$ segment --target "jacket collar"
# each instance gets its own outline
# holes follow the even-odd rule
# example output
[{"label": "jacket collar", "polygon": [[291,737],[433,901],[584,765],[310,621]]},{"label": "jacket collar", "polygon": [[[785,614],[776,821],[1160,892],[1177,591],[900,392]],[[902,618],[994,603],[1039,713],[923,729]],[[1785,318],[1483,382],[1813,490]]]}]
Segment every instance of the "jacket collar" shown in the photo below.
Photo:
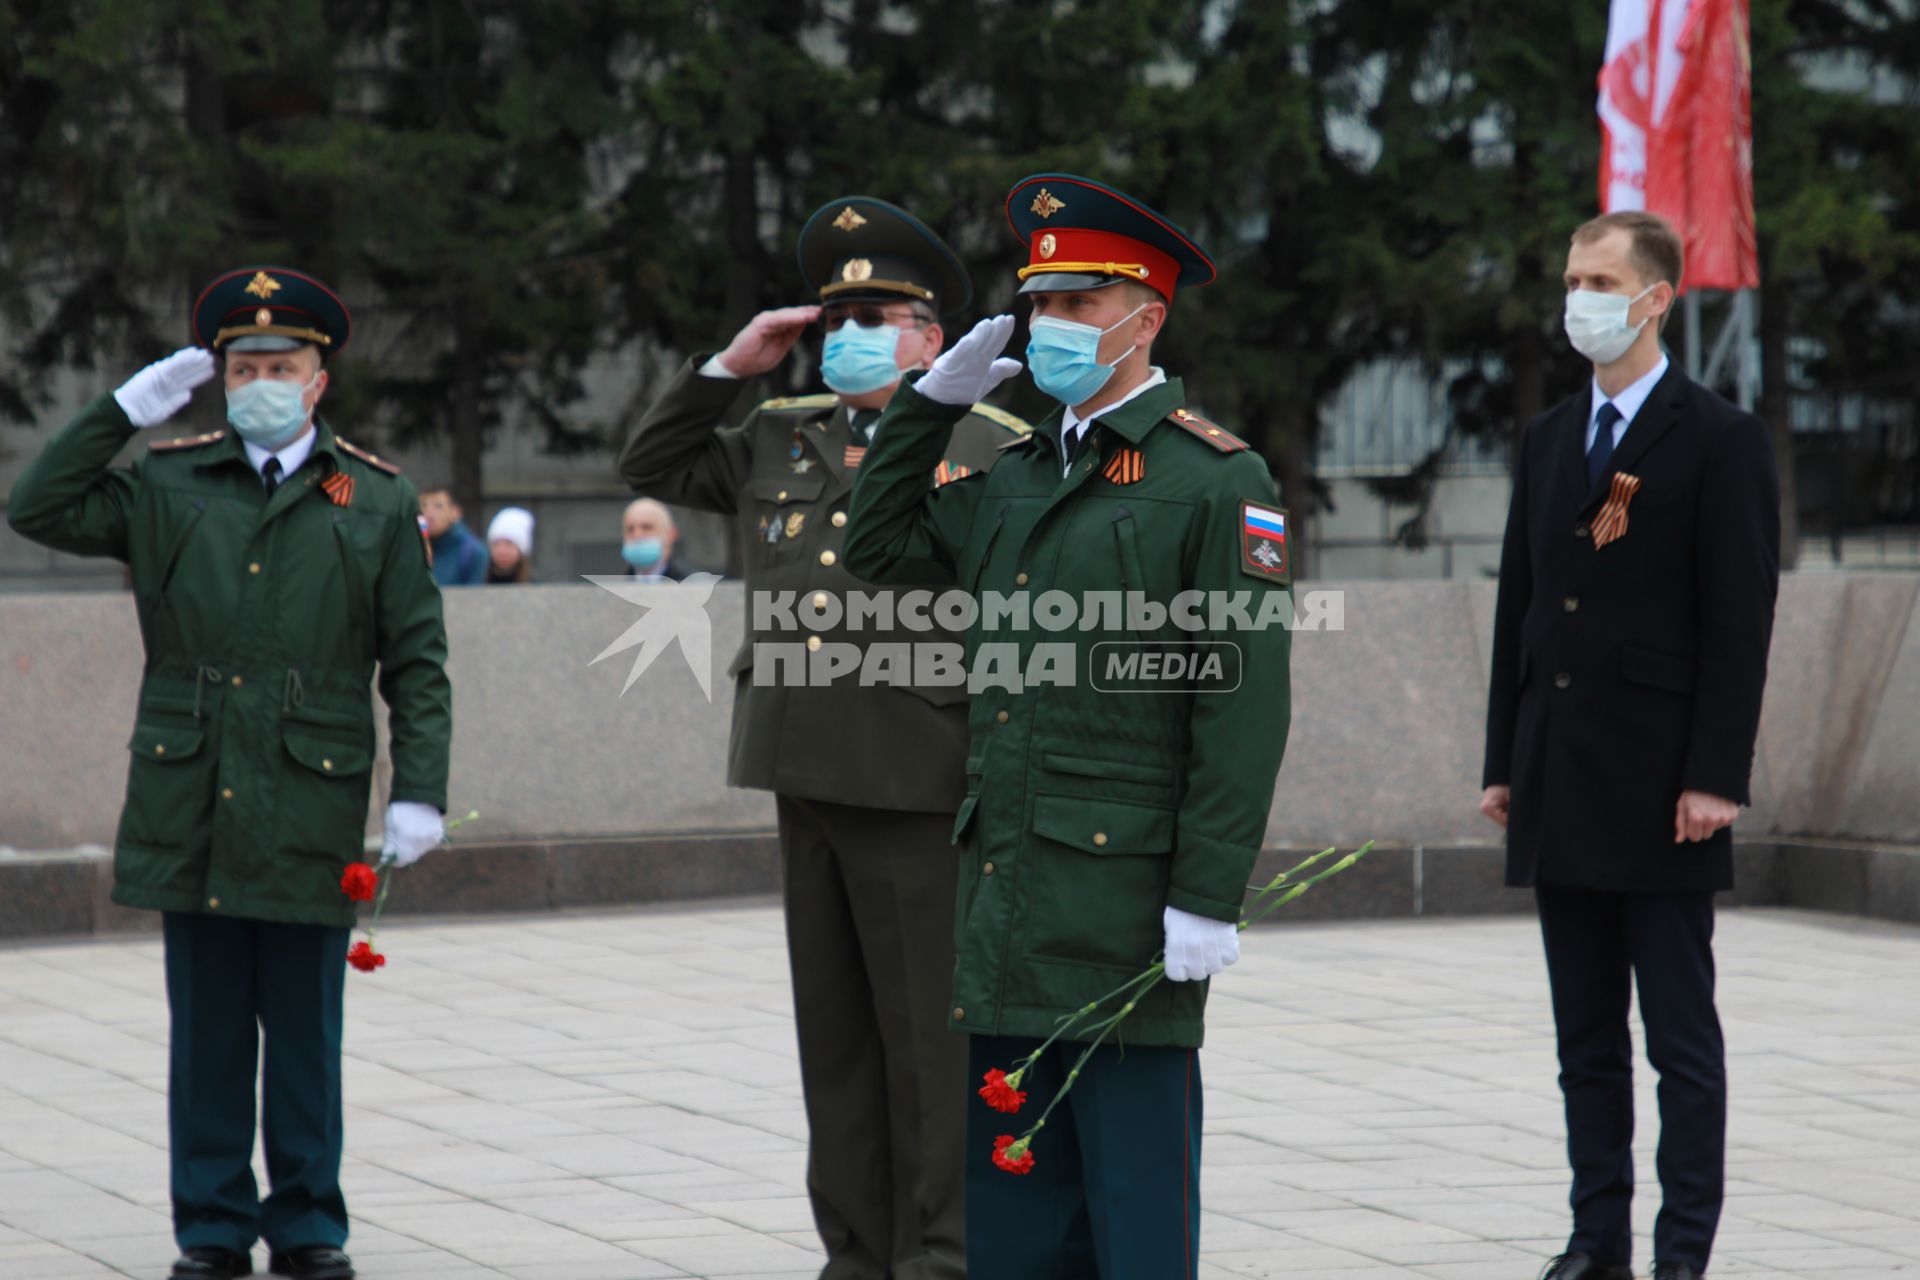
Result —
[{"label": "jacket collar", "polygon": [[1626,430],[1598,480],[1589,486],[1586,474],[1586,429],[1593,409],[1590,389],[1569,400],[1560,425],[1562,436],[1559,444],[1561,483],[1575,497],[1582,512],[1602,501],[1610,491],[1612,474],[1631,471],[1680,419],[1690,384],[1677,365],[1670,364],[1666,373],[1656,384]]}]

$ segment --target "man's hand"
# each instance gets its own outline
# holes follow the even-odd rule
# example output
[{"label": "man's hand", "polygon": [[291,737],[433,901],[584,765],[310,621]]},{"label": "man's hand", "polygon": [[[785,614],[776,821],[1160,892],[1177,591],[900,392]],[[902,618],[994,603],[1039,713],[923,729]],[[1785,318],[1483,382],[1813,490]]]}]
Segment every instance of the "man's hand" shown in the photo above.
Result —
[{"label": "man's hand", "polygon": [[1675,843],[1695,842],[1707,839],[1720,829],[1731,825],[1738,815],[1739,805],[1735,802],[1703,791],[1687,790],[1681,793],[1676,808]]},{"label": "man's hand", "polygon": [[1506,785],[1493,785],[1485,788],[1479,802],[1479,812],[1503,828],[1507,827],[1511,800],[1511,788]]},{"label": "man's hand", "polygon": [[1018,374],[1024,368],[1019,360],[1000,356],[1016,325],[1013,315],[1002,315],[982,320],[950,349],[937,358],[930,371],[913,385],[920,394],[937,403],[970,406],[981,400],[1001,382]]},{"label": "man's hand", "polygon": [[1210,978],[1236,962],[1240,955],[1238,924],[1197,915],[1168,905],[1163,914],[1165,941],[1165,974],[1170,981],[1178,982]]},{"label": "man's hand", "polygon": [[149,428],[165,421],[189,403],[193,389],[212,378],[218,366],[212,352],[200,347],[188,347],[145,367],[114,392],[114,398],[136,428]]},{"label": "man's hand", "polygon": [[391,861],[400,867],[408,867],[445,841],[443,817],[433,806],[415,802],[393,802],[386,810],[381,861]]},{"label": "man's hand", "polygon": [[813,304],[763,311],[754,317],[716,357],[728,373],[742,379],[756,376],[774,369],[784,360],[810,324],[818,318],[821,308]]}]

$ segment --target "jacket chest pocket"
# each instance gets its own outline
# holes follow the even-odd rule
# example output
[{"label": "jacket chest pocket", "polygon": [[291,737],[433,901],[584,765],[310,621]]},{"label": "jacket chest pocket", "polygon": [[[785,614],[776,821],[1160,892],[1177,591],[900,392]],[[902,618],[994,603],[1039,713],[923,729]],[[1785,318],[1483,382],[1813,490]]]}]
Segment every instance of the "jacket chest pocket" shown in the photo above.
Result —
[{"label": "jacket chest pocket", "polygon": [[166,723],[172,713],[156,716],[142,715],[128,744],[131,756],[127,800],[119,831],[119,843],[148,849],[185,850],[198,843],[198,832],[205,828],[213,794],[212,772],[218,762],[207,748],[205,730],[187,723],[177,726]]},{"label": "jacket chest pocket", "polygon": [[1025,927],[1033,956],[1137,972],[1151,963],[1163,944],[1162,914],[1170,873],[1176,816],[1173,807],[1041,793],[1035,797],[1031,875]]},{"label": "jacket chest pocket", "polygon": [[790,563],[801,558],[815,531],[815,521],[824,517],[817,508],[827,480],[822,474],[776,475],[753,476],[748,486],[751,502],[744,516],[745,560],[751,565],[763,566]]},{"label": "jacket chest pocket", "polygon": [[371,730],[352,717],[304,709],[282,723],[282,740],[287,759],[281,768],[277,826],[284,851],[345,863],[361,856],[370,794],[373,750]]}]

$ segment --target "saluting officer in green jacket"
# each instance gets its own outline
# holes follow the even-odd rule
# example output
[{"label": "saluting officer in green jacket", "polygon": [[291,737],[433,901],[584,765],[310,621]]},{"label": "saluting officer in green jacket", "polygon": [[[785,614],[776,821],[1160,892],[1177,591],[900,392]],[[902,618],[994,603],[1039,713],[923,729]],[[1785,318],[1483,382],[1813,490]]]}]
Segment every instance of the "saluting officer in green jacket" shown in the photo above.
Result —
[{"label": "saluting officer in green jacket", "polygon": [[[953,965],[954,874],[948,829],[964,794],[965,686],[863,681],[866,655],[913,641],[959,643],[959,636],[889,625],[850,625],[839,610],[856,593],[874,592],[842,563],[847,505],[882,408],[906,370],[927,368],[942,349],[941,317],[966,307],[972,287],[954,253],[917,218],[881,200],[855,196],[831,202],[811,216],[799,239],[800,268],[820,302],[760,313],[718,355],[693,357],[634,431],[619,465],[634,492],[736,517],[750,599],[750,630],[729,671],[737,680],[728,781],[775,792],[802,1079],[810,1130],[808,1186],[831,1280],[940,1280],[964,1276],[962,1184],[964,1050],[945,1029],[943,1011]],[[983,404],[953,415],[925,460],[926,482],[940,485],[990,466],[999,447],[1027,430],[1019,420]],[[744,379],[773,370],[812,324],[825,331],[821,376],[833,394],[769,400],[735,425],[722,425]]]},{"label": "saluting officer in green jacket", "polygon": [[[970,1040],[973,1072],[1012,1068],[1074,1011],[1117,988],[1164,952],[1168,982],[1153,988],[1084,1070],[1031,1148],[1036,1165],[1022,1178],[993,1167],[994,1136],[1026,1127],[969,1099],[968,1252],[975,1275],[1010,1280],[1064,1276],[1154,1280],[1197,1274],[1201,1100],[1198,1060],[1208,979],[1238,958],[1236,920],[1264,832],[1289,724],[1287,528],[1265,464],[1241,440],[1190,410],[1183,386],[1150,362],[1176,290],[1211,282],[1214,265],[1181,229],[1137,201],[1085,178],[1048,174],[1017,184],[1006,209],[1030,256],[1020,275],[1034,308],[1027,356],[1036,384],[1062,405],[984,474],[934,490],[925,475],[951,422],[1021,364],[999,356],[1015,324],[1010,315],[984,321],[891,401],[856,487],[847,550],[853,571],[884,581],[902,565],[938,564],[982,605],[968,640],[974,680],[967,796],[953,831],[962,846],[958,959],[948,1016]],[[1080,1045],[1051,1050],[1023,1080],[1037,1107],[1054,1094]],[[1063,598],[1080,611],[1060,625]]]},{"label": "saluting officer in green jacket", "polygon": [[[154,364],[88,406],[19,477],[8,504],[8,522],[25,537],[67,552],[115,557],[129,565],[146,655],[115,857],[114,902],[162,911],[170,1029],[169,1134],[178,1280],[215,1280],[251,1274],[250,1247],[264,1236],[272,1272],[305,1280],[351,1280],[347,1213],[339,1181],[343,1131],[340,1069],[345,961],[355,910],[340,888],[345,867],[361,859],[376,739],[369,686],[376,675],[388,709],[393,773],[383,849],[404,866],[443,840],[451,705],[440,597],[431,576],[413,488],[391,465],[339,439],[314,412],[330,381],[324,364],[348,343],[349,312],[328,287],[297,270],[250,267],[215,279],[193,308],[194,345]],[[187,404],[193,389],[224,371],[229,430],[155,442],[127,468],[111,468],[113,458],[139,430],[161,424]],[[270,1195],[260,1198],[252,1170],[257,1079]]]}]

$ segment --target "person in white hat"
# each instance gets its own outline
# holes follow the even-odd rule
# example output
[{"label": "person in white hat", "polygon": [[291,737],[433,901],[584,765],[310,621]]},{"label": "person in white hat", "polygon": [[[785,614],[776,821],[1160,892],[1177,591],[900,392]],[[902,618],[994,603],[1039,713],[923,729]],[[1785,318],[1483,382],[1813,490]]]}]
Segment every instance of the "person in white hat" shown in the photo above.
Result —
[{"label": "person in white hat", "polygon": [[497,512],[489,525],[487,537],[490,555],[487,578],[488,584],[512,584],[529,582],[532,578],[532,555],[534,535],[534,516],[524,508],[508,507]]}]

